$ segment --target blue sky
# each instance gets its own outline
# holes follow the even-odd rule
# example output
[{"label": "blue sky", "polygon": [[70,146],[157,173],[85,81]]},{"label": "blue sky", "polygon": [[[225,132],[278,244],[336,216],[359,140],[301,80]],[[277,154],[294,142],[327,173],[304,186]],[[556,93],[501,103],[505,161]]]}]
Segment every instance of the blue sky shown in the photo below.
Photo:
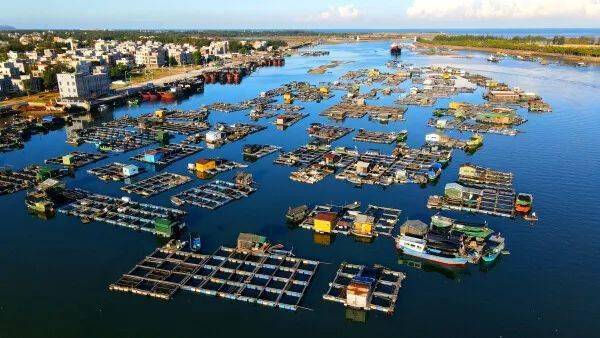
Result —
[{"label": "blue sky", "polygon": [[256,29],[272,28],[276,29],[295,28],[337,29],[350,28],[508,28],[543,27],[547,28],[574,27],[600,28],[600,0],[389,0],[333,1],[303,0],[299,1],[281,0],[227,0],[223,1],[185,0],[174,1],[136,0],[30,0],[26,1],[6,1],[1,6],[0,24],[5,24],[24,29],[31,28],[49,29],[56,28],[105,29],[233,29],[245,28]]}]

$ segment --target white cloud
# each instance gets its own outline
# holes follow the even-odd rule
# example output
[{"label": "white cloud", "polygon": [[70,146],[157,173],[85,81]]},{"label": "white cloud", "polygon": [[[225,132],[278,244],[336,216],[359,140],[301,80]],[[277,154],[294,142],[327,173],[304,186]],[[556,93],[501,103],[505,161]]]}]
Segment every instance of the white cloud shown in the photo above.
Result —
[{"label": "white cloud", "polygon": [[350,21],[359,17],[360,13],[357,7],[353,4],[348,4],[341,6],[330,6],[327,10],[323,11],[318,15],[313,15],[308,17],[308,21],[322,21],[335,22]]},{"label": "white cloud", "polygon": [[577,19],[600,19],[600,0],[415,0],[407,9],[406,15],[411,18],[452,19],[527,19],[544,18]]}]

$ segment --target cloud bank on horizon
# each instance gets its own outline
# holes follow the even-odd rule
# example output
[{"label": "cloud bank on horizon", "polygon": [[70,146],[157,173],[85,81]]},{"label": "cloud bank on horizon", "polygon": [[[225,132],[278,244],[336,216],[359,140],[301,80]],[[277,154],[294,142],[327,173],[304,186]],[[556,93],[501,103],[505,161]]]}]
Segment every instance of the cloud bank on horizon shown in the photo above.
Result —
[{"label": "cloud bank on horizon", "polygon": [[[578,23],[580,19],[591,21],[600,20],[600,0],[451,0],[413,0],[404,2],[401,15],[407,20],[414,22],[454,22],[462,20],[480,22],[487,20],[511,20],[511,22],[526,22],[530,19],[536,20],[549,20],[554,19],[559,20],[563,23],[568,22]],[[372,9],[376,7],[366,1],[356,4],[351,3],[344,5],[332,6],[318,15],[309,15],[307,22],[334,23],[341,24],[345,23],[380,22],[384,15],[379,11]],[[556,22],[548,21],[550,27]]]},{"label": "cloud bank on horizon", "polygon": [[414,0],[406,11],[407,17],[416,18],[489,19],[503,19],[560,18],[579,19],[577,18],[600,19],[600,0],[485,0]]}]

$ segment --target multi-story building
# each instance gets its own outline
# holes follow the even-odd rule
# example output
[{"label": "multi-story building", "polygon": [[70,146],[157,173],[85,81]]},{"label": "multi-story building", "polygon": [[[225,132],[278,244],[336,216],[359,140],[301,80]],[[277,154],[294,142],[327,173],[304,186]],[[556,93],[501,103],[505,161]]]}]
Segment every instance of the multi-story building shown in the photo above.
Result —
[{"label": "multi-story building", "polygon": [[167,65],[167,54],[165,49],[161,48],[143,47],[135,53],[135,63],[138,65],[143,65],[149,68],[155,68],[162,67]]},{"label": "multi-story building", "polygon": [[95,98],[106,95],[110,92],[110,79],[108,74],[97,69],[95,69],[92,73],[83,71],[87,66],[82,66],[76,73],[62,73],[57,75],[59,91],[61,98],[67,98],[88,99]]},{"label": "multi-story building", "polygon": [[5,76],[7,76],[11,78],[18,78],[21,72],[19,68],[12,62],[2,62],[4,63],[0,63],[0,77]]}]

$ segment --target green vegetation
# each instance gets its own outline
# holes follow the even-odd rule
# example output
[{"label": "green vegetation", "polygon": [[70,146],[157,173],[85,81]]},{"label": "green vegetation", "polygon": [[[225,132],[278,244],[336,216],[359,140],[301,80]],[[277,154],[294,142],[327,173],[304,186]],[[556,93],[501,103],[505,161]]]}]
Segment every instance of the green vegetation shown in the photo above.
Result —
[{"label": "green vegetation", "polygon": [[[432,39],[418,38],[419,42],[443,45],[505,49],[512,50],[520,50],[568,55],[583,56],[600,57],[600,46],[590,44],[590,42],[595,43],[594,39],[585,37],[575,38],[555,37],[551,39],[539,36],[532,36],[507,38],[492,36],[462,35],[437,35]],[[566,46],[566,44],[573,44],[578,46]]]},{"label": "green vegetation", "polygon": [[57,88],[58,84],[56,75],[63,72],[73,72],[74,70],[63,64],[59,64],[54,66],[49,67],[43,72],[42,77],[44,88],[47,89],[52,90]]},{"label": "green vegetation", "polygon": [[129,75],[131,70],[127,66],[120,64],[113,67],[110,67],[109,71],[109,75],[112,81],[119,80],[126,80],[126,77],[129,72]]}]

